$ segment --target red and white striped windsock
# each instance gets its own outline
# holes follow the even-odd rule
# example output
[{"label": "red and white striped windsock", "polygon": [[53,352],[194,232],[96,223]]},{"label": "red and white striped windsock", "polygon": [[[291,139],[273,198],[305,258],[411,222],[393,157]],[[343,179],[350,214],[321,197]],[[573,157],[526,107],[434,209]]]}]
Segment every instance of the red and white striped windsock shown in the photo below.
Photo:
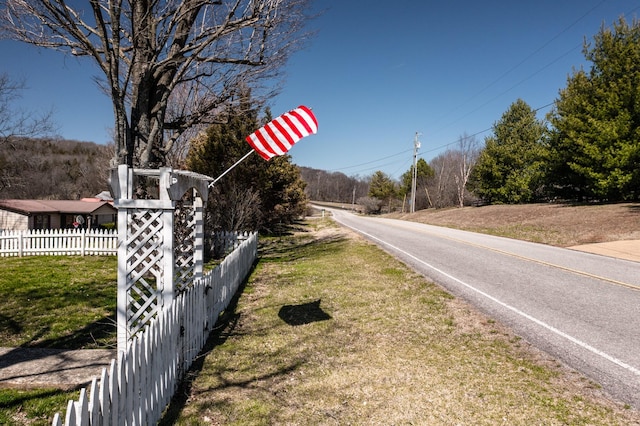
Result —
[{"label": "red and white striped windsock", "polygon": [[318,125],[316,118],[311,110],[307,107],[302,105],[297,108],[286,113],[274,119],[245,138],[258,154],[267,161],[273,157],[285,154],[295,143],[304,137],[317,133]]}]

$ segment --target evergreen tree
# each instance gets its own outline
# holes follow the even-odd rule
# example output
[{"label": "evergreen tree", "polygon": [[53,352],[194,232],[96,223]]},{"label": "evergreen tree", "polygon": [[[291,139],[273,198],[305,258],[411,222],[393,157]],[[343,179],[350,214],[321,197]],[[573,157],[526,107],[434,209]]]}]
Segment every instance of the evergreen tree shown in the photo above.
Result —
[{"label": "evergreen tree", "polygon": [[397,191],[396,185],[390,177],[381,171],[377,171],[372,175],[368,196],[387,202],[389,211],[391,210],[391,201],[396,197]]},{"label": "evergreen tree", "polygon": [[526,102],[518,98],[510,107],[493,127],[493,135],[485,139],[485,148],[481,151],[470,180],[470,189],[478,196],[490,203],[523,203],[536,201],[543,196],[544,178],[547,150],[544,139],[546,128],[543,122],[536,119],[535,113]]},{"label": "evergreen tree", "polygon": [[[307,199],[304,190],[305,185],[301,178],[299,168],[291,163],[290,155],[275,157],[267,162],[258,155],[254,153],[234,168],[215,184],[210,193],[207,209],[209,225],[212,230],[250,230],[273,231],[277,226],[291,223],[305,212]],[[227,111],[225,123],[212,125],[206,132],[194,140],[186,160],[187,169],[216,178],[221,175],[252,149],[244,138],[263,124],[271,120],[271,112],[267,110],[263,121],[259,122],[257,110],[251,106],[249,95],[245,97],[239,108]]]},{"label": "evergreen tree", "polygon": [[589,71],[579,70],[570,77],[566,88],[562,90],[549,117],[554,129],[550,139],[551,159],[550,167],[551,171],[550,178],[556,193],[565,198],[606,200],[613,201],[640,198],[640,101],[640,24],[635,20],[630,27],[622,18],[610,30],[603,27],[595,37],[593,47],[585,45],[584,50],[585,58],[593,64]]}]

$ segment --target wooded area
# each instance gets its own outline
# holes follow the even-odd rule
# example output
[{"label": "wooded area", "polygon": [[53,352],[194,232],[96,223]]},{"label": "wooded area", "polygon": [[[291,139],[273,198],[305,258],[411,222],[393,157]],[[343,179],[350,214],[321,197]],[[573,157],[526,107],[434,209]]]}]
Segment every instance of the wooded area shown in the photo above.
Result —
[{"label": "wooded area", "polygon": [[0,199],[50,199],[73,200],[94,196],[108,189],[109,160],[113,155],[113,147],[93,143],[51,138],[14,138],[0,142]]}]

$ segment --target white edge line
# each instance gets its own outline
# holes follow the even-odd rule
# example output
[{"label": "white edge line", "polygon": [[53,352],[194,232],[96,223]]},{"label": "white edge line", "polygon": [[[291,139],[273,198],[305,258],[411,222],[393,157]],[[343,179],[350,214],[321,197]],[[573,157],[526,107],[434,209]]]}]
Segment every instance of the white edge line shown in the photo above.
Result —
[{"label": "white edge line", "polygon": [[338,220],[334,214],[334,219],[343,225],[348,227],[360,233],[389,247],[398,252],[403,254],[454,281],[479,294],[513,312],[564,338],[581,347],[629,371],[640,377],[640,370],[574,337],[504,302],[472,286],[449,274],[420,259],[413,255],[381,239]]}]

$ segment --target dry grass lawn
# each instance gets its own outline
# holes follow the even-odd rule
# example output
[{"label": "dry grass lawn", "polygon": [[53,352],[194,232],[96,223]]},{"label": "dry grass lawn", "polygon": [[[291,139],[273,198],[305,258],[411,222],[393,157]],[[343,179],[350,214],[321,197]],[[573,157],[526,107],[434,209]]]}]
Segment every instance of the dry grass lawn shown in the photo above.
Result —
[{"label": "dry grass lawn", "polygon": [[564,247],[586,244],[624,240],[640,240],[640,203],[620,203],[622,204],[594,205],[544,204],[522,205],[496,205],[435,210],[429,209],[410,214],[396,213],[388,216],[414,221],[503,236]]}]

